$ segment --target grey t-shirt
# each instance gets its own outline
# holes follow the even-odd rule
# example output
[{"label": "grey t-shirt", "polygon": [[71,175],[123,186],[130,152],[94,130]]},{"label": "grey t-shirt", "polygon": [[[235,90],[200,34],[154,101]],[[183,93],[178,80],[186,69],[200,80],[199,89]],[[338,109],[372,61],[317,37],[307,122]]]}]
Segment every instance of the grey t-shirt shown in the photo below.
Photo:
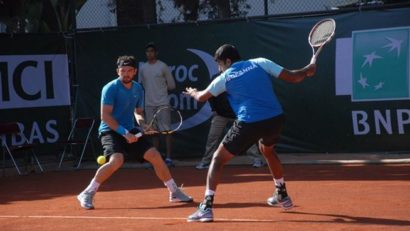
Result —
[{"label": "grey t-shirt", "polygon": [[142,65],[139,71],[139,75],[138,82],[142,84],[145,90],[145,106],[156,106],[167,105],[169,104],[168,95],[168,90],[171,90],[175,88],[175,82],[168,66],[163,62],[158,59],[155,63],[151,64],[147,62]]}]

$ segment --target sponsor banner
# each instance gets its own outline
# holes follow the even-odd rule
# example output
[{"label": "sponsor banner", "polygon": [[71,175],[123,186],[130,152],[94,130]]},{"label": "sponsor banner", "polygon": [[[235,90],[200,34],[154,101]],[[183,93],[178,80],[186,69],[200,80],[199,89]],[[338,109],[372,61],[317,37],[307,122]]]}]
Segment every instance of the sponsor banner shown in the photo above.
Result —
[{"label": "sponsor banner", "polygon": [[[67,44],[62,34],[16,34],[12,36],[5,34],[0,36],[0,44],[2,44],[2,52],[0,56],[0,122],[18,122],[25,136],[30,143],[37,144],[35,150],[42,160],[41,155],[57,155],[61,148],[57,144],[66,138],[69,131],[71,122],[70,115],[70,107],[71,103],[70,96],[69,74],[68,67],[69,65],[66,47]],[[22,136],[16,136],[2,135],[0,140],[17,145],[21,142]]]},{"label": "sponsor banner", "polygon": [[51,55],[14,55],[0,56],[0,109],[29,108],[57,106],[70,105],[70,93],[68,67],[68,62],[66,54],[53,54]]}]

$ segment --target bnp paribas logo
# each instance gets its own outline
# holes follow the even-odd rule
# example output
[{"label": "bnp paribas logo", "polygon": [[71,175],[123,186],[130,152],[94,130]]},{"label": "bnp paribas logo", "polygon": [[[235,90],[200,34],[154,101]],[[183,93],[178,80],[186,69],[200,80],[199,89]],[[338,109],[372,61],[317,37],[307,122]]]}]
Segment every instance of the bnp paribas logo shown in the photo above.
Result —
[{"label": "bnp paribas logo", "polygon": [[409,70],[410,62],[410,48],[409,44],[410,30],[409,26],[399,28],[390,28],[371,30],[354,31],[351,38],[341,39],[337,43],[337,53],[339,57],[336,61],[336,91],[337,95],[351,95],[352,101],[378,101],[408,99],[410,98],[410,74]]}]

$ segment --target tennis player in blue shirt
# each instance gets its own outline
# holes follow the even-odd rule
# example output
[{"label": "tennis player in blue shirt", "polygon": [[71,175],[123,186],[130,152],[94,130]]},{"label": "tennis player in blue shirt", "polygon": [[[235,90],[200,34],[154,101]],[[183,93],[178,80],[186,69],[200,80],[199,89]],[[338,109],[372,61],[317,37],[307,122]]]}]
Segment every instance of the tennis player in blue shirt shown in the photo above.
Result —
[{"label": "tennis player in blue shirt", "polygon": [[169,202],[193,202],[192,198],[184,193],[176,184],[168,168],[157,149],[147,140],[145,136],[140,137],[134,136],[144,128],[143,124],[144,92],[142,86],[133,80],[137,72],[136,61],[133,56],[120,56],[117,61],[117,71],[118,77],[105,85],[102,90],[101,99],[101,123],[99,129],[99,135],[104,152],[104,156],[108,159],[108,162],[102,165],[97,171],[94,177],[89,184],[77,197],[81,207],[85,209],[94,209],[93,199],[100,185],[104,182],[123,165],[125,159],[124,155],[127,154],[142,162],[145,160],[151,163],[159,179],[162,180],[169,191]]},{"label": "tennis player in blue shirt", "polygon": [[215,192],[224,166],[230,159],[246,150],[255,143],[259,141],[259,148],[269,166],[276,188],[272,197],[268,198],[267,203],[272,206],[279,205],[284,209],[291,209],[293,205],[292,201],[286,190],[281,163],[274,149],[279,137],[285,119],[283,114],[283,110],[274,92],[271,76],[288,82],[297,83],[315,74],[316,64],[310,64],[299,70],[288,70],[265,58],[259,58],[242,61],[238,51],[233,45],[225,44],[217,49],[215,56],[219,69],[222,73],[212,81],[206,89],[199,91],[194,88],[188,87],[184,93],[201,102],[208,100],[211,96],[217,96],[223,92],[227,92],[229,102],[237,118],[214,154],[208,171],[205,198],[199,206],[197,211],[188,217],[188,222],[204,222],[213,221],[213,213],[212,209]]}]

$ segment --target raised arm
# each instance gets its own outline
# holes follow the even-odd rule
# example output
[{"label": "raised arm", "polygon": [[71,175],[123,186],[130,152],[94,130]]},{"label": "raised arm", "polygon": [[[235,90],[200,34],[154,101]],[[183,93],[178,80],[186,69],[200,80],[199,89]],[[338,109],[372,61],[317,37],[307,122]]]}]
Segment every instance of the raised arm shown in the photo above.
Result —
[{"label": "raised arm", "polygon": [[316,64],[310,64],[300,69],[294,70],[283,69],[279,75],[278,78],[291,83],[298,83],[302,81],[307,77],[310,77],[314,75],[316,71]]},{"label": "raised arm", "polygon": [[257,58],[251,60],[256,63],[262,67],[266,72],[272,76],[276,77],[285,81],[292,83],[298,83],[304,80],[305,77],[310,77],[314,75],[316,71],[316,65],[314,64],[310,64],[300,69],[296,70],[291,70],[284,68],[283,67],[268,59],[264,58]]}]

